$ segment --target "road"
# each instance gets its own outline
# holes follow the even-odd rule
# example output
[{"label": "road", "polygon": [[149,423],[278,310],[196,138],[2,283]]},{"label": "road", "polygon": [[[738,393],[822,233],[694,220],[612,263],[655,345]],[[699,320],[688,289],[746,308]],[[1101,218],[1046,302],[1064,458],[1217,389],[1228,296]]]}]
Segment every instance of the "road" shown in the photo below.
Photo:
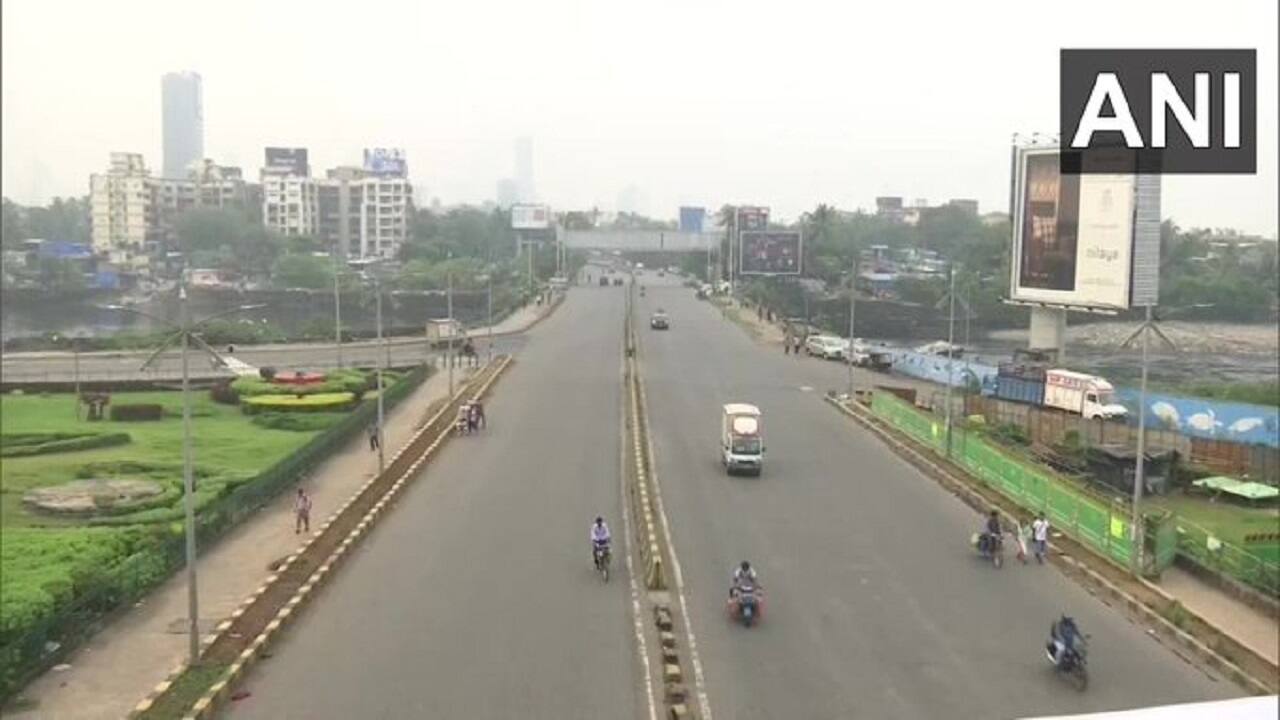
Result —
[{"label": "road", "polygon": [[253,695],[230,706],[234,718],[631,718],[645,708],[625,571],[604,586],[591,568],[588,529],[594,515],[606,515],[621,539],[623,510],[619,477],[623,288],[578,290],[532,334],[486,408],[492,426],[480,435],[451,442],[275,649],[273,657],[256,666],[244,685]]},{"label": "road", "polygon": [[[82,353],[78,361],[80,378],[84,381],[164,379],[179,378],[181,373],[180,354],[176,351],[166,352],[148,372],[140,372],[140,367],[152,351]],[[231,356],[257,367],[271,366],[281,370],[320,370],[338,367],[337,349],[333,344],[304,343],[288,345],[237,346]],[[23,354],[5,357],[1,366],[4,382],[70,382],[75,378],[77,360],[68,353],[41,353],[35,356]],[[439,356],[442,351],[427,348],[425,341],[399,339],[386,345],[382,354],[390,367],[404,367],[419,364],[426,358]],[[377,364],[380,352],[376,341],[360,341],[342,345],[343,366],[371,367]],[[190,358],[192,377],[230,377],[229,372],[213,370],[207,355],[196,349]],[[524,342],[522,335],[505,335],[494,339],[494,353],[515,352]],[[476,348],[483,358],[488,352],[488,341],[482,336],[475,341]],[[226,348],[214,348],[223,353]]]},{"label": "road", "polygon": [[[861,429],[843,419],[820,398],[825,388],[844,388],[846,370],[838,364],[791,356],[753,344],[744,332],[686,289],[649,282],[641,313],[663,306],[673,318],[669,332],[643,330],[642,356],[658,475],[677,550],[714,716],[725,718],[842,718],[1003,717],[1092,711],[1238,695],[1235,687],[1209,679],[1050,567],[1006,565],[1001,571],[979,561],[967,543],[981,518]],[[767,456],[762,478],[727,478],[717,459],[720,404],[733,401],[753,402],[762,408]],[[1050,673],[1041,649],[1050,623],[1059,612],[1070,612],[1092,636],[1090,689],[1081,695]],[[760,569],[769,600],[763,624],[749,631],[729,624],[723,606],[733,564],[748,558]]]},{"label": "road", "polygon": [[[835,718],[1012,717],[1100,710],[1236,696],[1238,691],[1188,665],[1050,567],[1008,565],[1000,571],[978,561],[966,542],[980,521],[976,514],[823,403],[821,390],[843,386],[844,368],[759,347],[689,290],[648,280],[641,313],[663,306],[672,315],[671,331],[642,331],[642,355],[657,469],[715,718]],[[619,342],[622,290],[580,287],[555,316],[532,332],[489,406],[493,425],[484,436],[452,442],[244,685],[251,695],[230,705],[235,718],[423,717],[643,717],[647,710],[625,581],[602,586],[590,571],[586,534],[591,516],[603,512],[621,537],[619,477]],[[763,478],[726,478],[717,460],[719,405],[732,400],[752,401],[763,408],[768,456]],[[1051,674],[1041,652],[1049,622],[1065,610],[1092,635],[1092,686],[1082,695]],[[756,562],[769,593],[764,623],[750,631],[730,624],[723,613],[729,572],[744,557]]]}]

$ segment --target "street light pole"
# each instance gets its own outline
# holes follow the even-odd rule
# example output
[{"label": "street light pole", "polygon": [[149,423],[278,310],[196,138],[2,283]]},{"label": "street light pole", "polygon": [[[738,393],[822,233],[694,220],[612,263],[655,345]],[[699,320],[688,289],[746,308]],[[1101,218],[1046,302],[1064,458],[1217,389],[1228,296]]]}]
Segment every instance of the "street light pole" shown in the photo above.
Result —
[{"label": "street light pole", "polygon": [[185,270],[179,294],[182,336],[181,359],[183,407],[183,439],[182,443],[185,526],[185,547],[188,588],[189,657],[191,665],[195,665],[199,658],[198,600],[196,560],[195,495],[192,462],[191,439],[191,406],[189,380],[189,365],[190,323]]},{"label": "street light pole", "polygon": [[488,328],[487,332],[488,336],[488,360],[492,362],[493,354],[493,311],[492,278],[492,269],[487,278],[487,309],[488,319],[487,324]]},{"label": "street light pole", "polygon": [[1131,565],[1134,575],[1140,575],[1142,568],[1142,552],[1145,538],[1142,529],[1141,505],[1145,481],[1145,422],[1147,398],[1149,337],[1152,324],[1152,307],[1148,304],[1145,308],[1145,320],[1142,330],[1141,373],[1137,447],[1132,506],[1131,533],[1132,542],[1131,551]]},{"label": "street light pole", "polygon": [[447,273],[447,296],[448,338],[447,355],[449,396],[452,399],[454,392],[454,340],[455,328],[453,320],[453,307],[452,272]]},{"label": "street light pole", "polygon": [[854,390],[854,374],[855,332],[856,286],[858,267],[857,249],[855,247],[851,267],[851,272],[849,304],[849,346],[846,354],[848,377],[847,395],[852,401]]},{"label": "street light pole", "polygon": [[334,299],[335,321],[335,339],[336,361],[337,366],[340,370],[343,364],[340,309],[340,289],[339,266],[335,258],[334,267]]},{"label": "street light pole", "polygon": [[949,325],[947,355],[947,383],[945,391],[945,413],[946,437],[946,456],[950,459],[952,451],[952,401],[951,403],[954,360],[954,328],[955,294],[954,290],[955,276],[955,269],[953,264],[949,270]]},{"label": "street light pole", "polygon": [[[104,309],[135,314],[175,329],[181,337],[181,389],[183,397],[183,441],[182,439],[186,569],[188,590],[188,635],[190,664],[195,665],[199,659],[198,594],[196,556],[195,493],[193,470],[191,401],[190,392],[189,349],[192,338],[217,361],[226,364],[204,341],[193,334],[197,329],[210,321],[236,313],[257,309],[264,305],[242,305],[207,317],[193,324],[190,319],[186,281],[186,270],[179,288],[180,314],[180,325],[175,325],[168,320],[134,308],[120,305],[107,305]],[[162,356],[172,339],[157,348],[141,367],[145,369]]]},{"label": "street light pole", "polygon": [[[377,426],[376,430],[378,441],[378,460],[379,476],[385,471],[384,440],[384,383],[383,370],[385,357],[379,356],[376,377],[378,394],[377,399]],[[382,303],[380,282],[376,273],[373,278],[376,297],[375,304],[376,310],[377,340],[379,345],[383,345]]]}]

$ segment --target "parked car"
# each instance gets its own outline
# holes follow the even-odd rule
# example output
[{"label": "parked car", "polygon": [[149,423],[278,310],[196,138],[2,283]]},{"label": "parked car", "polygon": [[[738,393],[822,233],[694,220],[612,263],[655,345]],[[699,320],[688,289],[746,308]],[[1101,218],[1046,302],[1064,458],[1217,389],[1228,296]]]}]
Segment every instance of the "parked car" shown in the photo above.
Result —
[{"label": "parked car", "polygon": [[847,350],[847,340],[838,337],[827,335],[810,335],[805,342],[805,350],[808,355],[827,359],[843,359]]},{"label": "parked car", "polygon": [[651,315],[650,322],[651,329],[658,329],[665,330],[669,329],[669,317],[663,310],[659,309]]},{"label": "parked car", "polygon": [[624,283],[622,278],[616,277],[614,278],[613,279],[613,285],[616,286],[622,286]]}]

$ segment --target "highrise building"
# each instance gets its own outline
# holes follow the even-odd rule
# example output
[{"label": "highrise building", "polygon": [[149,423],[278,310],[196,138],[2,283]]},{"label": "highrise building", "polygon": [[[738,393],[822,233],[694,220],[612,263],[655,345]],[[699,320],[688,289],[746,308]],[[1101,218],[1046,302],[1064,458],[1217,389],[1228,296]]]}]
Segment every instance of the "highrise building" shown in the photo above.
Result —
[{"label": "highrise building", "polygon": [[534,183],[533,160],[533,142],[531,137],[521,137],[515,141],[515,179],[517,187],[518,200],[522,203],[530,203],[535,201],[536,197]]},{"label": "highrise building", "polygon": [[268,147],[265,151],[265,165],[260,172],[262,191],[262,221],[267,228],[287,236],[316,236],[318,228],[318,186],[310,175],[306,148],[282,148]]},{"label": "highrise building", "polygon": [[504,178],[497,181],[496,192],[496,204],[504,210],[519,202],[519,190],[517,182],[511,178]]},{"label": "highrise building", "polygon": [[202,79],[196,72],[175,72],[165,74],[162,79],[163,178],[185,179],[190,164],[204,158],[203,136]]},{"label": "highrise building", "polygon": [[148,266],[149,253],[148,243],[155,238],[155,216],[154,189],[142,155],[135,153],[113,152],[110,156],[110,169],[105,173],[90,175],[91,243],[96,254],[105,256],[113,263],[124,269],[139,269]]}]

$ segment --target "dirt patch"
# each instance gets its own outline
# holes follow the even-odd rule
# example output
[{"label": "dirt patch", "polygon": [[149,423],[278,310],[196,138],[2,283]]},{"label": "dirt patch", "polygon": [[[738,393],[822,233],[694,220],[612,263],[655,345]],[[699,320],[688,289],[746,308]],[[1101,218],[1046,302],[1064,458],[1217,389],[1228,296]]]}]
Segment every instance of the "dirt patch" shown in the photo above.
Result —
[{"label": "dirt patch", "polygon": [[93,478],[72,481],[62,484],[31,489],[23,495],[24,503],[39,511],[57,514],[89,514],[110,509],[124,509],[143,504],[148,500],[162,494],[165,488],[160,483],[147,480],[131,479],[104,479]]}]

